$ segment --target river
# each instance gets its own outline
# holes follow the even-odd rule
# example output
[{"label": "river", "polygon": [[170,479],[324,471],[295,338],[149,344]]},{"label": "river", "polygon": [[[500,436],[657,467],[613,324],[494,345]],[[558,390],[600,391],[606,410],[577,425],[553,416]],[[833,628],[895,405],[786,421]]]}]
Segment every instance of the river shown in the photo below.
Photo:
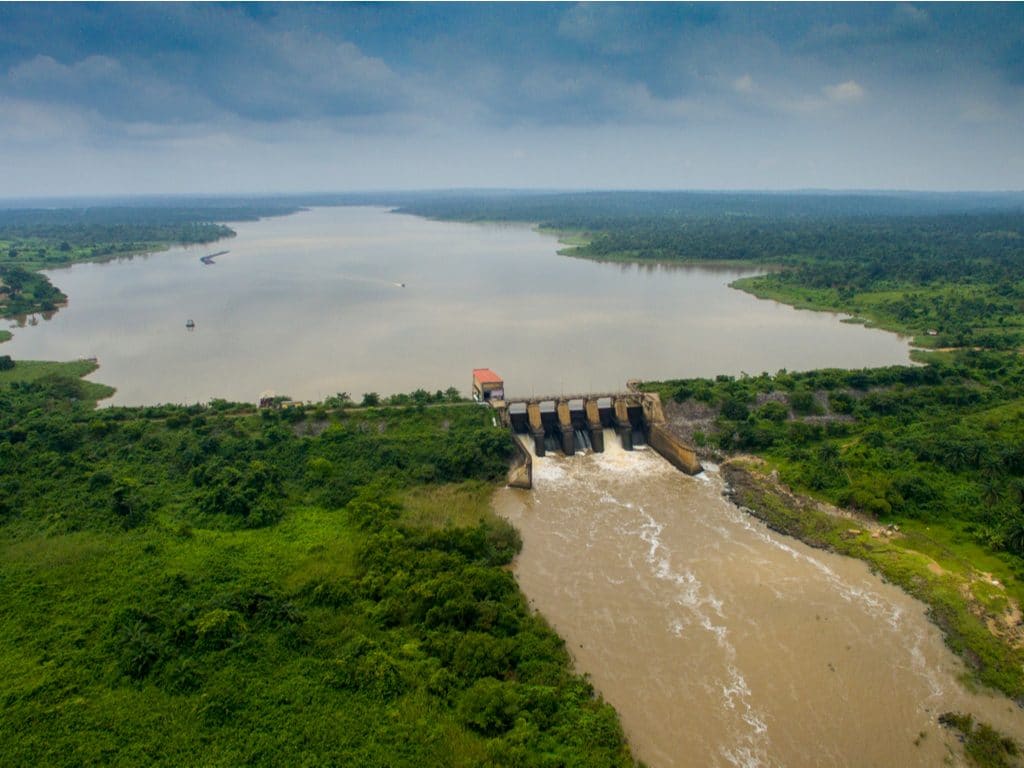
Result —
[{"label": "river", "polygon": [[722,482],[715,468],[693,478],[679,473],[652,450],[623,451],[612,430],[606,430],[604,454],[534,457],[534,490],[505,489],[496,493],[493,506],[522,532],[524,545],[514,569],[522,590],[565,640],[577,666],[619,712],[636,757],[656,768],[695,766],[933,766],[958,763],[954,736],[937,724],[937,715],[950,710],[970,712],[1009,734],[1024,735],[1024,712],[1004,697],[972,693],[962,686],[963,665],[944,644],[939,630],[925,618],[924,605],[870,573],[864,562],[816,550],[773,532],[722,497]]},{"label": "river", "polygon": [[[69,297],[69,303],[48,320],[18,328],[2,351],[17,358],[58,360],[97,356],[101,367],[92,377],[117,388],[112,404],[139,405],[163,402],[203,402],[215,397],[252,402],[265,389],[300,399],[319,399],[336,393],[395,392],[456,386],[468,395],[471,368],[491,367],[504,376],[509,391],[518,394],[621,389],[626,379],[707,376],[838,366],[846,368],[906,363],[908,343],[895,335],[839,322],[836,315],[796,310],[728,288],[728,282],[748,272],[731,269],[604,264],[559,256],[557,239],[524,225],[483,225],[432,221],[376,208],[318,208],[283,217],[233,224],[237,238],[107,263],[77,265],[46,273]],[[228,250],[206,266],[200,256]]]}]

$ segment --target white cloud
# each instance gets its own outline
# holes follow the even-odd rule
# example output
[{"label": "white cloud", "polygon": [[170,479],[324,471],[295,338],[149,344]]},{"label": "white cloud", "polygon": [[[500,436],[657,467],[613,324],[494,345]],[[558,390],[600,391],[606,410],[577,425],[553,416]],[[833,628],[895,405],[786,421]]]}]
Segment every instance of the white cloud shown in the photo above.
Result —
[{"label": "white cloud", "polygon": [[606,54],[617,55],[636,53],[643,50],[645,40],[634,26],[636,15],[629,9],[610,4],[579,3],[571,7],[563,14],[558,26],[559,35],[575,42],[592,46]]},{"label": "white cloud", "polygon": [[742,93],[751,93],[754,91],[755,87],[754,81],[750,74],[745,74],[740,77],[735,79],[732,84],[733,89],[737,92]]},{"label": "white cloud", "polygon": [[109,57],[97,55],[90,56],[69,66],[65,65],[46,55],[38,55],[31,59],[20,63],[10,68],[8,76],[11,83],[18,86],[30,86],[58,82],[81,86],[91,82],[107,80],[121,75],[122,69],[119,62]]},{"label": "white cloud", "polygon": [[838,84],[827,86],[822,89],[828,99],[833,102],[840,103],[849,103],[861,101],[865,95],[865,89],[854,80],[849,80]]}]

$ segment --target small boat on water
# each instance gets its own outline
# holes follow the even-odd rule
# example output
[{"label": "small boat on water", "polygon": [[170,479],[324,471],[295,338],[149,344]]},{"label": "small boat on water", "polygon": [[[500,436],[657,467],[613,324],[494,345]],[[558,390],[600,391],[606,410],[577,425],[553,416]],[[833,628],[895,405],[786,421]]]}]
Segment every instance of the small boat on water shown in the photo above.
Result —
[{"label": "small boat on water", "polygon": [[213,265],[216,257],[222,256],[230,252],[226,250],[200,257],[200,261],[205,265]]},{"label": "small boat on water", "polygon": [[193,330],[195,326],[194,322],[191,318],[186,321],[185,327],[189,330]]}]

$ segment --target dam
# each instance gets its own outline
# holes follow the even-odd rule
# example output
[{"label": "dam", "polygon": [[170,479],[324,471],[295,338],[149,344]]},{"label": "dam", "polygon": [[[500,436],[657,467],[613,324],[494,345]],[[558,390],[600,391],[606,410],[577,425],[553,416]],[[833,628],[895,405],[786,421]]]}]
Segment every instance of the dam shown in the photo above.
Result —
[{"label": "dam", "polygon": [[704,470],[694,449],[677,438],[667,427],[659,394],[640,391],[639,382],[629,381],[625,391],[517,397],[505,397],[504,381],[492,369],[473,369],[473,397],[493,408],[501,425],[511,430],[516,447],[516,456],[508,477],[509,486],[528,489],[532,487],[532,457],[543,457],[553,450],[572,457],[577,451],[605,452],[605,431],[611,428],[624,451],[632,451],[636,445],[648,445],[675,467],[688,475],[697,475]]}]

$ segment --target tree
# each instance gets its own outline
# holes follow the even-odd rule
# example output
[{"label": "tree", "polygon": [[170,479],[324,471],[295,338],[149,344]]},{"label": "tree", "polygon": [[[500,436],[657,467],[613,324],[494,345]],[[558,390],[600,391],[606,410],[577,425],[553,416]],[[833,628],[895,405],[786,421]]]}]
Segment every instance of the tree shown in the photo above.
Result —
[{"label": "tree", "polygon": [[348,392],[339,392],[334,395],[329,397],[324,400],[324,406],[331,408],[346,408],[353,405],[353,401]]},{"label": "tree", "polygon": [[380,395],[375,392],[370,392],[368,393],[364,393],[361,403],[361,407],[376,407],[380,405]]}]

